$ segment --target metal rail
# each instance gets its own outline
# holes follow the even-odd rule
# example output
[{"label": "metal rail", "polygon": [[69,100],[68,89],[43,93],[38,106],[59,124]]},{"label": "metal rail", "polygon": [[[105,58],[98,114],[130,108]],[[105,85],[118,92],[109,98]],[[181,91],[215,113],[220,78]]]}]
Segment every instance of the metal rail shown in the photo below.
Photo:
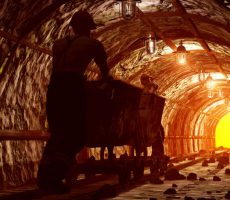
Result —
[{"label": "metal rail", "polygon": [[[6,195],[3,199],[7,200],[20,199],[60,199],[64,200],[77,199],[85,200],[100,199],[100,195],[110,195],[110,193],[103,190],[108,186],[107,190],[115,191],[115,195],[119,195],[121,193],[126,192],[150,181],[150,174],[146,174],[139,180],[130,180],[129,184],[125,185],[120,185],[115,181],[116,177],[113,175],[104,175],[96,177],[92,177],[88,179],[85,179],[77,181],[73,188],[73,193],[65,195],[43,195],[35,186],[31,186],[31,190],[20,191],[20,188],[17,188],[17,190],[11,194]],[[209,153],[205,154],[196,154],[198,157],[191,161],[178,163],[175,167],[179,170],[189,167],[200,162],[208,157]],[[230,150],[216,150],[216,155],[221,154]],[[76,188],[76,192],[75,190],[74,188]],[[112,198],[111,197],[106,198]],[[190,155],[193,156],[195,155]]]},{"label": "metal rail", "polygon": [[[129,184],[121,185],[117,183],[116,176],[112,175],[107,175],[95,176],[88,179],[84,179],[77,181],[73,187],[73,192],[69,194],[65,195],[53,195],[51,194],[47,196],[43,194],[34,186],[29,186],[31,188],[23,191],[23,186],[21,192],[19,186],[15,191],[11,190],[11,194],[6,194],[0,198],[3,200],[16,199],[39,199],[43,200],[48,199],[53,199],[53,200],[57,199],[62,200],[79,199],[84,200],[101,199],[115,197],[121,193],[126,192],[136,187],[147,183],[150,179],[150,174],[145,174],[139,181],[134,180],[130,180]],[[191,161],[178,163],[175,167],[179,170],[189,167],[197,163],[201,162],[209,156],[209,152],[206,154],[196,154],[197,158]],[[216,155],[223,154],[225,152],[229,152],[229,149],[225,149],[221,150],[215,150]],[[195,156],[193,154],[189,156]],[[113,195],[111,196],[105,196],[107,195]],[[76,188],[76,192],[75,190],[74,188]]]}]

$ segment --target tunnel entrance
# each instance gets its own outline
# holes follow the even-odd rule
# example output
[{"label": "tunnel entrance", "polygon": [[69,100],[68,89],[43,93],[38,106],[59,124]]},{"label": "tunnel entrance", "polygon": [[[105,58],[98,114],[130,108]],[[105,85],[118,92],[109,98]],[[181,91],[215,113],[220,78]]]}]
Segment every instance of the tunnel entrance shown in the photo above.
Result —
[{"label": "tunnel entrance", "polygon": [[223,116],[220,120],[217,125],[216,130],[216,147],[218,147],[222,146],[226,148],[230,148],[230,113],[226,114],[224,117]]}]

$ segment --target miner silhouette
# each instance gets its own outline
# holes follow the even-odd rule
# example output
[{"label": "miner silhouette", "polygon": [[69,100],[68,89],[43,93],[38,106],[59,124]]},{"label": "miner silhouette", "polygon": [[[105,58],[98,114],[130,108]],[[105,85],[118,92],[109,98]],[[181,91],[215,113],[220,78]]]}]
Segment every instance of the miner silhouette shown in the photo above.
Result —
[{"label": "miner silhouette", "polygon": [[85,83],[84,73],[89,63],[94,59],[95,62],[100,69],[102,75],[102,79],[106,79],[108,74],[107,57],[105,50],[101,42],[90,37],[91,30],[96,28],[94,21],[90,14],[84,10],[80,10],[74,14],[69,24],[72,29],[74,34],[58,40],[54,42],[53,49],[53,68],[47,93],[47,101],[46,105],[47,117],[50,133],[50,137],[45,147],[42,159],[41,159],[37,176],[39,189],[47,190],[58,193],[65,193],[69,191],[69,189],[63,182],[63,181],[70,166],[74,160],[77,153],[84,147],[86,140],[86,136],[84,128],[85,98],[85,91],[84,87]]}]

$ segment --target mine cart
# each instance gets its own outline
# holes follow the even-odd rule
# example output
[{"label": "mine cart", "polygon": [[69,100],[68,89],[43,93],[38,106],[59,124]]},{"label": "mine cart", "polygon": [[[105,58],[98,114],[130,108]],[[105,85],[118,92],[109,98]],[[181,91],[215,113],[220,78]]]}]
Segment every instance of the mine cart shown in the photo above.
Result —
[{"label": "mine cart", "polygon": [[154,140],[156,139],[158,130],[161,125],[161,119],[165,101],[165,99],[153,94],[144,94],[142,90],[129,84],[117,80],[113,80],[108,83],[103,83],[99,81],[88,82],[86,86],[87,94],[86,130],[87,134],[87,147],[107,147],[111,149],[116,146],[128,145],[136,150],[135,157],[125,155],[118,159],[114,159],[97,161],[91,158],[83,168],[93,172],[95,168],[98,173],[117,172],[124,177],[124,173],[134,170],[131,166],[136,166],[133,168],[143,170],[143,165],[138,158],[140,154],[147,146],[151,146]]}]

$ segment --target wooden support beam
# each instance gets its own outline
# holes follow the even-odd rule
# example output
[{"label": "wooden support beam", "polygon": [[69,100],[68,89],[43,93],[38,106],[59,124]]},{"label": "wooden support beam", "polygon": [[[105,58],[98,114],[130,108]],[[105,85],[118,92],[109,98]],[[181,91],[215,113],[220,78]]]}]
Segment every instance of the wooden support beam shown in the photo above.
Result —
[{"label": "wooden support beam", "polygon": [[205,40],[200,33],[197,27],[193,21],[189,16],[187,13],[187,12],[179,0],[172,0],[173,5],[174,5],[181,14],[181,16],[187,23],[191,29],[194,35],[197,39],[198,41],[201,45],[206,51],[208,54],[214,61],[217,65],[218,66],[218,70],[227,78],[227,74],[224,71],[215,55],[210,52],[212,51]]},{"label": "wooden support beam", "polygon": [[158,37],[159,37],[164,41],[166,45],[170,47],[173,51],[176,51],[177,47],[172,41],[171,39],[167,38],[165,38],[161,30],[150,20],[149,20],[148,16],[144,16],[146,15],[137,7],[136,7],[138,14],[139,19],[150,28],[150,31],[152,31],[156,33],[157,33]]},{"label": "wooden support beam", "polygon": [[[199,112],[199,113],[217,120],[218,121],[221,119],[219,118],[215,115],[208,113],[201,111],[203,110],[198,111],[192,107],[185,104],[180,103],[177,99],[177,101],[167,98],[164,96],[161,97],[166,98],[166,102],[169,102],[166,104],[166,108],[167,106],[169,107],[173,110],[177,110],[179,108],[174,108],[176,107],[174,106],[175,104],[180,108],[185,108],[195,112]],[[172,105],[173,103],[174,105]]]},{"label": "wooden support beam", "polygon": [[185,16],[186,18],[190,18],[193,22],[193,20],[198,20],[196,21],[207,23],[221,28],[227,30],[225,31],[230,32],[230,26],[229,26],[226,24],[221,23],[217,21],[206,17],[198,14],[189,13],[185,12],[182,14],[181,11],[177,10],[178,11],[158,11],[154,12],[148,11],[144,12],[144,16],[145,15],[152,18],[166,18],[181,17],[182,15]]},{"label": "wooden support beam", "polygon": [[26,20],[21,23],[20,22],[20,27],[17,29],[18,31],[19,36],[21,39],[24,38],[32,31],[37,27],[41,25],[45,20],[50,19],[50,18],[55,11],[60,8],[61,5],[66,4],[74,0],[59,0],[57,1],[51,1],[50,3],[37,13],[33,15]]},{"label": "wooden support beam", "polygon": [[44,48],[32,43],[22,40],[21,40],[12,34],[8,33],[4,31],[0,30],[0,37],[2,37],[8,40],[13,41],[17,43],[30,48],[41,52],[45,54],[47,54],[51,56],[52,56],[52,51],[50,49]]},{"label": "wooden support beam", "polygon": [[214,137],[208,136],[210,137],[204,136],[196,136],[190,135],[192,136],[184,135],[174,135],[172,136],[166,136],[165,139],[167,138],[168,139],[215,139],[215,137]]},{"label": "wooden support beam", "polygon": [[40,140],[44,141],[48,140],[49,136],[49,133],[45,131],[39,130],[21,130],[23,131],[15,130],[0,130],[0,141],[19,140]]},{"label": "wooden support beam", "polygon": [[230,26],[228,26],[224,24],[214,20],[212,20],[208,18],[201,15],[187,13],[187,15],[190,19],[199,21],[201,22],[210,24],[221,28],[227,30],[225,31],[230,32]]}]

